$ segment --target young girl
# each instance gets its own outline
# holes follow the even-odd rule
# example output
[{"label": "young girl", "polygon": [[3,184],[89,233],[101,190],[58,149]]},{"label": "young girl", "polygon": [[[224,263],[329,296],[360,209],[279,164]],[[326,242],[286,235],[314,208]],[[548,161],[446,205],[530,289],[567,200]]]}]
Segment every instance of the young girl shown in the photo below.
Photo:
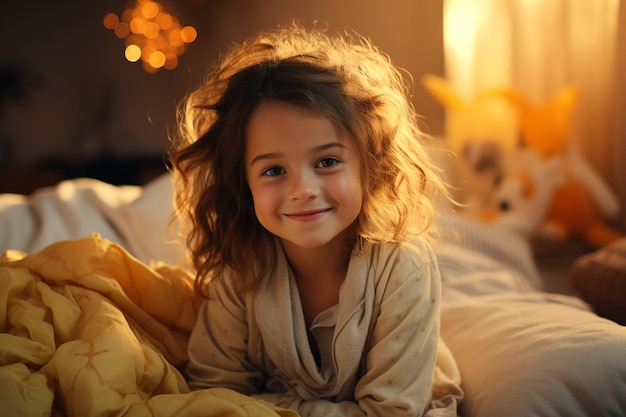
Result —
[{"label": "young girl", "polygon": [[206,298],[189,344],[188,376],[191,388],[226,387],[299,412],[303,416],[419,416],[430,410],[432,415],[454,415],[461,395],[454,365],[439,338],[440,275],[427,238],[433,218],[433,195],[446,191],[436,169],[428,159],[401,73],[372,44],[356,36],[331,38],[319,30],[307,30],[295,24],[275,31],[261,34],[233,48],[210,74],[205,84],[189,95],[181,111],[182,128],[170,157],[178,183],[176,199],[179,212],[189,221],[188,248],[197,273],[196,290]]}]

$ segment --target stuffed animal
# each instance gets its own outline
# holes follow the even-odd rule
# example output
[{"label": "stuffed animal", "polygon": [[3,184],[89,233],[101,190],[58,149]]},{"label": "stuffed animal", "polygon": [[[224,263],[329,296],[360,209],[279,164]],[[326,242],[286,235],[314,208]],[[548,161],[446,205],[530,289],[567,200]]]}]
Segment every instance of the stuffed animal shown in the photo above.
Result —
[{"label": "stuffed animal", "polygon": [[602,179],[582,156],[570,139],[570,132],[575,108],[579,95],[578,89],[573,86],[568,86],[559,91],[544,103],[534,104],[516,91],[503,89],[498,92],[518,109],[519,119],[520,143],[523,147],[535,150],[543,160],[552,156],[563,156],[568,162],[564,165],[572,176],[574,181],[581,182],[590,194],[602,217],[608,219],[615,218],[619,213],[620,208],[618,199]]},{"label": "stuffed animal", "polygon": [[581,238],[593,248],[600,248],[622,238],[623,234],[607,226],[584,186],[569,175],[562,156],[542,158],[534,150],[521,149],[509,155],[506,171],[494,189],[489,203],[481,213],[481,218],[486,221],[503,226],[528,237],[539,236],[553,240],[562,241],[573,238]]},{"label": "stuffed animal", "polygon": [[493,224],[497,224],[525,236],[530,237],[538,233],[541,229],[552,202],[554,191],[561,179],[558,174],[561,170],[562,158],[556,157],[542,160],[537,153],[531,150],[520,149],[506,154],[506,170],[496,184],[486,205],[478,214],[480,219]]},{"label": "stuffed animal", "polygon": [[537,105],[533,104],[518,92],[506,89],[500,90],[500,94],[517,108],[519,117],[520,144],[524,147],[532,149],[542,158],[565,154],[570,147],[570,128],[575,107],[579,93],[577,87],[569,86],[560,91],[544,103]]},{"label": "stuffed animal", "polygon": [[455,177],[457,187],[464,191],[462,203],[471,208],[484,219],[497,222],[527,235],[538,234],[559,240],[581,238],[593,247],[601,247],[623,236],[606,225],[606,220],[619,212],[619,202],[609,188],[575,149],[570,139],[570,129],[578,94],[576,87],[567,87],[540,105],[531,104],[522,94],[510,89],[493,89],[481,92],[472,100],[461,98],[444,78],[428,74],[421,81],[431,94],[447,110],[444,136],[448,145],[457,156],[457,167],[462,181]]},{"label": "stuffed animal", "polygon": [[501,176],[503,155],[518,145],[518,117],[516,107],[496,89],[479,93],[476,97],[468,98],[460,96],[445,78],[427,73],[422,79],[423,84],[430,93],[446,110],[446,119],[444,137],[445,146],[452,152],[455,158],[447,173],[449,181],[455,186],[455,198],[465,206],[466,210],[477,209],[483,206],[492,193],[495,181]]},{"label": "stuffed animal", "polygon": [[541,159],[562,158],[561,171],[559,175],[560,183],[554,183],[552,202],[546,213],[541,229],[542,234],[559,240],[571,238],[581,238],[594,248],[602,247],[624,236],[607,225],[605,220],[619,213],[618,199],[581,156],[569,139],[575,105],[579,96],[576,87],[565,87],[544,103],[533,105],[519,93],[507,90],[500,93],[518,108],[519,114],[520,145],[524,148],[536,152]]},{"label": "stuffed animal", "polygon": [[543,234],[562,240],[574,237],[579,237],[594,248],[600,248],[626,236],[607,225],[599,210],[598,206],[582,183],[578,181],[570,174],[564,184],[556,187],[553,191],[552,202],[542,226]]}]

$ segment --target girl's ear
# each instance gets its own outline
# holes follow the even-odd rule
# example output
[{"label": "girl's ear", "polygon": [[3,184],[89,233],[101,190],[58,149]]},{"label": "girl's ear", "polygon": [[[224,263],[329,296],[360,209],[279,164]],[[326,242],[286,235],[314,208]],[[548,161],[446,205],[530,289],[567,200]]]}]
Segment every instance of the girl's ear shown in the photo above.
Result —
[{"label": "girl's ear", "polygon": [[449,83],[442,77],[432,74],[425,74],[422,78],[422,83],[424,86],[437,101],[447,109],[452,110],[458,110],[464,107],[465,105],[464,101],[460,98]]}]

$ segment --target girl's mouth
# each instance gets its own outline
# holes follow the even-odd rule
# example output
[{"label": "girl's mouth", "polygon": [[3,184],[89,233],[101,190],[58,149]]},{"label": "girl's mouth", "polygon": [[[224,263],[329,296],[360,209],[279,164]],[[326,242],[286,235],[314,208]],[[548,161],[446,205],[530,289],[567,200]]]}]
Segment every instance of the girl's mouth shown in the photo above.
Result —
[{"label": "girl's mouth", "polygon": [[328,208],[324,209],[305,211],[286,214],[287,217],[293,220],[300,221],[311,221],[316,220],[323,216],[332,209]]}]

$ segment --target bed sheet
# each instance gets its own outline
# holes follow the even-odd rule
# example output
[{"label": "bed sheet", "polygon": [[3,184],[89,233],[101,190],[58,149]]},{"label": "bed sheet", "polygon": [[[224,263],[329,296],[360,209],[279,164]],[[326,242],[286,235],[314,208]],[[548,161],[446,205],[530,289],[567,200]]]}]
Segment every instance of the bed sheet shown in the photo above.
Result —
[{"label": "bed sheet", "polygon": [[587,304],[577,297],[544,292],[529,241],[500,227],[488,227],[464,217],[444,215],[437,219],[443,229],[443,244],[435,246],[443,281],[442,320],[442,335],[456,360],[461,374],[465,398],[462,407],[462,415],[476,417],[515,417],[532,416],[551,417],[626,416],[626,328],[596,315]]},{"label": "bed sheet", "polygon": [[465,397],[462,409],[463,416],[490,417],[504,416],[513,417],[533,416],[550,417],[566,416],[571,417],[626,416],[626,328],[596,315],[576,302],[572,297],[538,292],[518,293],[511,292],[483,296],[445,305],[442,309],[442,336],[456,359],[460,370]]}]

